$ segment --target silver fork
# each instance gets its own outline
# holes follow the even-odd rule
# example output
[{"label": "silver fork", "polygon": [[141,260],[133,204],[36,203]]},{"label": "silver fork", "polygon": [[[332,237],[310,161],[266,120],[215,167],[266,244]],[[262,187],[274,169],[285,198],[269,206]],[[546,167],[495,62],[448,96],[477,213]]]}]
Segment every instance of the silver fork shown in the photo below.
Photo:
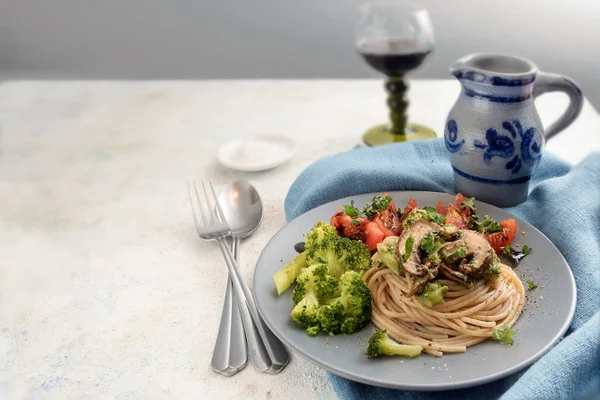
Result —
[{"label": "silver fork", "polygon": [[[225,239],[231,234],[231,230],[225,219],[212,184],[209,179],[209,184],[212,194],[212,202],[205,185],[202,180],[202,190],[204,194],[204,207],[195,181],[189,183],[189,192],[195,227],[201,239],[208,240],[216,240],[220,247],[228,267],[234,290],[237,294],[238,306],[248,342],[249,354],[253,364],[258,371],[274,374],[279,372],[288,364],[290,357],[285,347],[270,330],[259,315],[254,299],[240,272],[236,261]],[[202,223],[198,214],[202,215]]]}]

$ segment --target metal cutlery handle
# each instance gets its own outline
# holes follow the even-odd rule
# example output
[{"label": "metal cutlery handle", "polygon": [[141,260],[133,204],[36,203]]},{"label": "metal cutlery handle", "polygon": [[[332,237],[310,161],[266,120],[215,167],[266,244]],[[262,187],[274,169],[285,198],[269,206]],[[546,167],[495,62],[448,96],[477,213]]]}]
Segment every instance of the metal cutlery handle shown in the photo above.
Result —
[{"label": "metal cutlery handle", "polygon": [[[252,323],[251,335],[252,337],[250,341],[254,347],[258,347],[260,351],[254,353],[254,358],[251,357],[254,367],[264,373],[267,367],[266,373],[273,374],[279,373],[286,365],[273,364],[266,350],[263,345],[258,332]],[[233,298],[233,305],[232,338],[236,338],[235,334],[236,322],[243,335],[243,325],[239,309],[236,292],[233,289],[231,279],[229,277],[229,283],[232,289],[231,293]],[[240,257],[241,237],[235,237],[232,243],[232,252],[239,267],[240,264]],[[230,365],[232,365],[232,358],[235,359],[235,343],[232,343],[232,348],[230,352]],[[247,360],[246,336],[243,336],[243,345],[244,356]]]},{"label": "metal cutlery handle", "polygon": [[[232,288],[232,283],[229,277],[228,277],[220,324],[211,362],[211,366],[214,371],[225,376],[232,376],[241,370],[246,366],[248,358],[248,354],[245,335],[235,293]],[[239,251],[240,241],[237,237],[232,240],[231,246],[237,260],[239,263]]]},{"label": "metal cutlery handle", "polygon": [[228,289],[231,296],[232,312],[231,316],[230,339],[229,366],[237,368],[238,371],[244,369],[247,363],[248,357],[247,340],[238,304],[237,296],[235,293],[231,279],[228,278],[227,285],[228,283]]},{"label": "metal cutlery handle", "polygon": [[[229,281],[232,286],[231,295],[237,303],[233,306],[238,310],[243,327],[245,331],[246,338],[248,345],[248,349],[251,361],[255,368],[259,371],[265,373],[269,372],[272,367],[272,363],[268,353],[263,344],[258,330],[254,322],[246,303],[238,294],[238,292],[233,285],[233,280],[232,275],[230,271],[229,277]],[[229,269],[229,261],[222,246],[222,248],[224,257]]]},{"label": "metal cutlery handle", "polygon": [[232,252],[236,261],[239,267],[240,263],[240,252],[241,240],[239,236],[234,236],[232,242]]},{"label": "metal cutlery handle", "polygon": [[[260,316],[256,307],[253,297],[240,272],[231,250],[222,238],[217,240],[225,257],[226,263],[228,267],[233,284],[233,288],[237,292],[239,308],[245,328],[247,327],[248,319],[248,313],[263,343],[258,342],[266,351],[273,365],[269,367],[269,372],[274,373],[278,373],[286,366],[290,359],[289,354],[284,346],[266,325]],[[248,337],[248,342],[251,354],[253,354],[254,346],[251,342],[250,334]],[[246,329],[247,335],[250,329]],[[256,346],[260,351],[260,346]]]},{"label": "metal cutlery handle", "polygon": [[[238,370],[242,369],[246,366],[248,358],[248,354],[246,338],[238,304],[237,295],[233,289],[233,285],[230,278],[228,276],[228,290],[232,298],[232,303],[231,336],[231,345],[229,359],[229,366],[237,366]],[[232,247],[236,262],[240,264],[240,251],[241,239],[238,237],[234,237],[232,241]]]},{"label": "metal cutlery handle", "polygon": [[242,363],[242,365],[233,365],[230,361],[230,357],[232,354],[232,324],[233,320],[232,313],[237,307],[237,304],[233,305],[233,300],[231,294],[231,290],[229,287],[231,284],[228,279],[228,285],[223,305],[223,308],[219,328],[211,362],[211,366],[214,371],[225,376],[231,376],[237,373],[243,366],[246,362]]}]

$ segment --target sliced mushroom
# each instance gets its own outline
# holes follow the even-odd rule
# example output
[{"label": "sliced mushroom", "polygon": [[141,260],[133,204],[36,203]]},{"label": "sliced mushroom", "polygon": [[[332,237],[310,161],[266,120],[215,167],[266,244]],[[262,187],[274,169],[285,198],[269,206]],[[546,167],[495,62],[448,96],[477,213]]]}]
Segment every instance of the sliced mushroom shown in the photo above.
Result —
[{"label": "sliced mushroom", "polygon": [[[459,230],[457,233],[458,239],[447,246],[440,252],[446,263],[441,269],[442,274],[448,278],[457,281],[466,283],[474,281],[481,276],[492,261],[494,252],[491,246],[482,234],[468,230]],[[466,256],[460,260],[453,255],[453,252],[460,247],[466,247]]]},{"label": "sliced mushroom", "polygon": [[439,232],[440,228],[438,225],[426,220],[418,220],[413,223],[406,229],[402,233],[398,241],[397,249],[397,253],[401,261],[405,250],[407,241],[411,236],[413,239],[413,246],[409,257],[406,261],[402,261],[402,266],[406,272],[416,276],[424,276],[428,273],[429,265],[427,264],[423,264],[420,255],[420,248],[422,239],[430,233],[434,233]]},{"label": "sliced mushroom", "polygon": [[480,275],[489,265],[492,262],[494,251],[487,240],[482,234],[468,230],[461,230],[460,234],[467,246],[467,255],[470,257],[467,263],[464,259],[459,265],[459,270],[466,275]]},{"label": "sliced mushroom", "polygon": [[448,262],[453,263],[461,260],[454,253],[461,247],[467,248],[467,245],[465,241],[461,239],[455,241],[450,243],[446,246],[441,249],[440,252],[441,257]]},{"label": "sliced mushroom", "polygon": [[413,283],[407,297],[411,297],[420,291],[425,285],[436,277],[438,272],[438,267],[433,267],[432,269],[428,270],[428,272],[425,276],[416,278],[413,281]]},{"label": "sliced mushroom", "polygon": [[441,265],[439,270],[441,275],[451,280],[456,281],[460,283],[468,283],[469,281],[469,277],[457,271],[456,271],[445,265]]}]

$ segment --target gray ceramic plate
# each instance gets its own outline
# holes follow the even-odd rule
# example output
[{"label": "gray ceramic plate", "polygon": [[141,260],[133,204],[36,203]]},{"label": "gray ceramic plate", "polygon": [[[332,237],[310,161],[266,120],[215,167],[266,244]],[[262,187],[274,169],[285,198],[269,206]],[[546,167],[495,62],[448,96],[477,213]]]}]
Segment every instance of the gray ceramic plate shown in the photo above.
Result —
[{"label": "gray ceramic plate", "polygon": [[[369,337],[375,329],[372,325],[357,334],[346,336],[322,336],[310,337],[288,317],[292,307],[292,290],[288,289],[281,297],[277,296],[272,277],[278,269],[296,256],[293,245],[303,239],[303,234],[311,229],[317,220],[328,221],[341,204],[349,204],[350,197],[320,206],[300,216],[288,224],[275,235],[264,249],[258,261],[254,276],[254,292],[258,308],[266,323],[287,346],[321,367],[335,374],[356,381],[384,387],[413,390],[442,390],[455,389],[478,385],[501,378],[528,366],[550,349],[566,331],[573,317],[576,299],[576,290],[574,278],[566,261],[559,251],[542,233],[526,222],[517,218],[519,231],[513,245],[528,245],[534,250],[521,262],[515,270],[523,282],[530,279],[540,286],[533,291],[526,290],[526,300],[523,313],[513,329],[518,330],[514,345],[510,347],[491,340],[469,348],[466,353],[446,355],[440,358],[425,355],[412,359],[388,357],[371,360],[363,356]],[[403,207],[410,198],[415,198],[420,206],[435,205],[440,199],[445,203],[454,202],[454,197],[447,194],[428,192],[406,192],[390,192],[397,207]],[[476,201],[478,215],[489,214],[498,221],[512,216],[502,209]],[[364,194],[351,197],[360,206],[372,198],[374,194]],[[526,231],[525,238],[520,232]]]}]

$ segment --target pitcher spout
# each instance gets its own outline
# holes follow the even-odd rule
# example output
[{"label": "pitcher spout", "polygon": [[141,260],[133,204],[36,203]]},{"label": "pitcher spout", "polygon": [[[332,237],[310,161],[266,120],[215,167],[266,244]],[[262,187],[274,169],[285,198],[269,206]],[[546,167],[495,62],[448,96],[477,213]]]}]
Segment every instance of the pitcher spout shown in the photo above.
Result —
[{"label": "pitcher spout", "polygon": [[463,75],[467,72],[470,65],[470,60],[474,57],[480,54],[472,54],[460,58],[454,62],[451,66],[449,70],[451,74],[460,80]]},{"label": "pitcher spout", "polygon": [[486,54],[478,53],[465,56],[455,61],[450,68],[450,73],[460,81],[470,81],[474,83],[485,84],[493,86],[506,86],[510,87],[525,86],[534,82],[537,71],[537,67],[531,62],[525,59],[519,57],[497,54]]}]

